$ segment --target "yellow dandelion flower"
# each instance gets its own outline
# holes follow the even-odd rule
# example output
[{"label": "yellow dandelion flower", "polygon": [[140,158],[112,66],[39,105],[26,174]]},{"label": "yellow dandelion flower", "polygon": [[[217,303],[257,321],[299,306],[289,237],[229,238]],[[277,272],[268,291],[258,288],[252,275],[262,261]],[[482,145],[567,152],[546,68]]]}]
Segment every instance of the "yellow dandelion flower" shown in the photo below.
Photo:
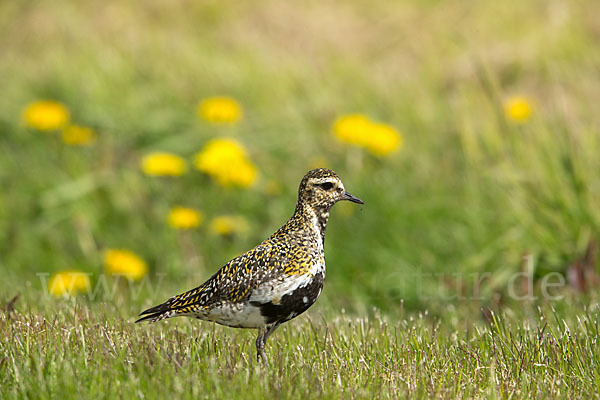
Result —
[{"label": "yellow dandelion flower", "polygon": [[105,252],[104,257],[105,270],[107,274],[114,275],[123,276],[130,280],[139,280],[146,275],[148,270],[146,262],[134,253],[128,250],[122,249],[110,249]]},{"label": "yellow dandelion flower", "polygon": [[92,144],[96,139],[96,134],[91,128],[77,125],[69,125],[63,129],[62,134],[62,139],[64,143],[69,145],[76,146],[88,146]]},{"label": "yellow dandelion flower", "polygon": [[203,221],[204,217],[202,213],[194,209],[179,206],[171,209],[168,216],[168,222],[173,228],[180,229],[188,229],[195,228],[201,225]]},{"label": "yellow dandelion flower", "polygon": [[237,216],[221,215],[223,216],[218,216],[212,219],[210,226],[210,231],[214,234],[225,236],[230,236],[236,233],[241,233],[247,231],[248,227],[248,224],[245,218],[241,216]]},{"label": "yellow dandelion flower", "polygon": [[379,156],[385,156],[397,150],[402,144],[402,138],[398,132],[392,127],[385,124],[373,123],[370,130],[369,139],[364,142],[364,147],[374,155]]},{"label": "yellow dandelion flower", "polygon": [[521,123],[525,123],[530,119],[533,109],[531,102],[526,97],[519,96],[508,98],[504,104],[504,111],[506,118],[514,122]]},{"label": "yellow dandelion flower", "polygon": [[230,139],[214,139],[209,141],[202,151],[196,154],[195,159],[195,167],[199,170],[209,175],[213,178],[221,185],[225,187],[234,186],[245,187],[249,187],[256,181],[258,174],[256,167],[247,158],[244,148],[237,141]]},{"label": "yellow dandelion flower", "polygon": [[154,152],[143,157],[141,163],[141,168],[144,173],[151,176],[179,176],[184,174],[187,170],[186,160],[174,154],[163,152]]},{"label": "yellow dandelion flower", "polygon": [[371,125],[371,121],[366,116],[359,114],[353,114],[338,118],[334,123],[333,130],[334,133],[339,140],[346,143],[354,145],[363,146],[365,139],[368,134]]},{"label": "yellow dandelion flower", "polygon": [[65,105],[59,102],[53,101],[37,101],[26,106],[23,113],[23,120],[27,126],[43,131],[51,131],[60,129],[68,123],[69,117],[69,111]]},{"label": "yellow dandelion flower", "polygon": [[74,295],[80,292],[88,292],[91,288],[89,276],[83,272],[74,270],[65,270],[52,275],[48,283],[48,287],[50,294],[58,297],[62,297],[70,295]]},{"label": "yellow dandelion flower", "polygon": [[401,147],[402,143],[402,137],[399,132],[389,125],[375,122],[361,114],[353,114],[338,118],[334,123],[333,128],[334,135],[341,141],[348,144],[365,148],[375,156],[385,156],[392,153]]},{"label": "yellow dandelion flower", "polygon": [[197,113],[200,118],[210,123],[217,124],[232,124],[238,122],[242,117],[243,113],[241,105],[234,98],[224,97],[213,97],[202,100],[197,107]]}]

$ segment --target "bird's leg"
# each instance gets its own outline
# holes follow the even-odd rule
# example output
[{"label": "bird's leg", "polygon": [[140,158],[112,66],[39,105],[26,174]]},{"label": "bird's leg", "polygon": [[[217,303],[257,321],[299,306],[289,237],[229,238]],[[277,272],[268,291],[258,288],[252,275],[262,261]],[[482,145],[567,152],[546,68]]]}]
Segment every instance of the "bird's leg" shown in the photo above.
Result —
[{"label": "bird's leg", "polygon": [[265,336],[267,332],[267,328],[259,328],[258,332],[258,336],[256,340],[257,356],[257,362],[261,362],[261,358],[263,362],[264,360],[265,365],[268,365],[268,363],[264,349],[265,343]]},{"label": "bird's leg", "polygon": [[259,334],[256,341],[257,351],[257,360],[259,363],[262,359],[267,367],[269,364],[266,355],[265,351],[265,347],[268,337],[279,327],[280,323],[276,323],[259,329]]},{"label": "bird's leg", "polygon": [[257,362],[261,362],[261,359],[268,367],[268,362],[265,351],[265,346],[268,338],[280,325],[280,323],[275,323],[259,329],[259,333],[256,341],[257,353]]},{"label": "bird's leg", "polygon": [[270,335],[282,324],[278,323],[275,323],[270,326],[267,327],[264,336],[263,343],[266,345],[267,340]]}]

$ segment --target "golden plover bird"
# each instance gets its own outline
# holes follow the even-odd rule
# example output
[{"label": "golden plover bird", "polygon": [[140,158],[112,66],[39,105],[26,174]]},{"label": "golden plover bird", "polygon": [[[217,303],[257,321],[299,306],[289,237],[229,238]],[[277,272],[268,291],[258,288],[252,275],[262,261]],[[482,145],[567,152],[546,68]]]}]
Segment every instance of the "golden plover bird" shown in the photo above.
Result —
[{"label": "golden plover bird", "polygon": [[343,200],[364,204],[362,200],[345,191],[344,185],[334,171],[327,169],[316,169],[308,172],[300,183],[295,213],[283,226],[261,244],[228,262],[208,280],[198,287],[169,299],[164,303],[143,311],[140,315],[146,315],[135,322],[148,320],[154,322],[177,316],[189,316],[235,328],[258,328],[258,336],[256,340],[257,360],[267,362],[264,348],[268,338],[279,326],[306,311],[316,300],[321,293],[325,276],[324,237],[330,209],[337,202]]}]

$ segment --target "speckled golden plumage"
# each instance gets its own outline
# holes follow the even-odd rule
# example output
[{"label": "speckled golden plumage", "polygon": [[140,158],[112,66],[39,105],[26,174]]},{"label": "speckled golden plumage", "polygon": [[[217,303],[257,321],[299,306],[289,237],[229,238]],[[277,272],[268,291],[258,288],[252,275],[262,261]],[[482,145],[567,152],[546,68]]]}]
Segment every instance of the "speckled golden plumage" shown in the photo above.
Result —
[{"label": "speckled golden plumage", "polygon": [[308,172],[300,183],[296,208],[294,214],[283,226],[267,239],[254,248],[230,261],[199,287],[171,298],[164,303],[143,311],[140,315],[146,315],[135,322],[148,320],[154,322],[177,316],[189,316],[233,327],[256,328],[260,331],[257,340],[257,357],[266,360],[264,346],[270,334],[281,324],[299,315],[311,306],[321,293],[325,276],[324,237],[330,208],[338,201],[347,200],[362,204],[361,200],[346,192],[340,179],[334,171],[326,169],[316,169]]}]

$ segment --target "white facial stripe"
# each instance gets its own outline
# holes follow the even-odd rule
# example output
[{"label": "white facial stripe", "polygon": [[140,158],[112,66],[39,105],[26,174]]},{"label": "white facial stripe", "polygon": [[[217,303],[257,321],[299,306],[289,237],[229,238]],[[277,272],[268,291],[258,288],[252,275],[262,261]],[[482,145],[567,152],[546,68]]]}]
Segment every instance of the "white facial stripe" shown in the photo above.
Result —
[{"label": "white facial stripe", "polygon": [[314,185],[319,185],[325,183],[332,183],[334,186],[341,185],[341,182],[337,179],[329,177],[330,178],[327,178],[313,179],[312,182]]}]

